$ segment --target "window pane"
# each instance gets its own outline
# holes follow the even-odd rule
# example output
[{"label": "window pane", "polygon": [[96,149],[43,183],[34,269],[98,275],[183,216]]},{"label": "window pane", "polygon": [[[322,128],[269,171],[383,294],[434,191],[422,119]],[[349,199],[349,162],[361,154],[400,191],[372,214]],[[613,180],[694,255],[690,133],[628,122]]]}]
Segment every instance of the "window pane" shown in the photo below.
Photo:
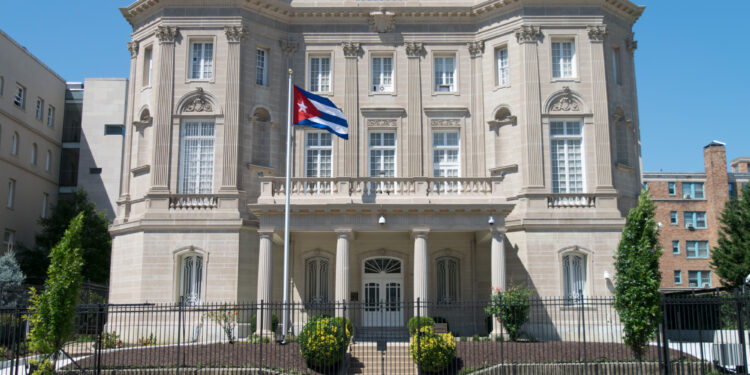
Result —
[{"label": "window pane", "polygon": [[213,182],[214,154],[214,122],[186,122],[182,124],[181,133],[181,140],[180,181],[179,185],[180,193],[187,194],[204,194],[212,192]]}]

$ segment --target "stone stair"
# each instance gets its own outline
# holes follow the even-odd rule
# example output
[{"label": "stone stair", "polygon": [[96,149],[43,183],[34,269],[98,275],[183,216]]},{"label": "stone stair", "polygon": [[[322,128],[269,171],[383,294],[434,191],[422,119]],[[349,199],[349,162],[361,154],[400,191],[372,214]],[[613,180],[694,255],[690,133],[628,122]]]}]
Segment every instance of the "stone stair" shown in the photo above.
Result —
[{"label": "stone stair", "polygon": [[417,375],[418,371],[410,355],[408,342],[387,342],[385,345],[385,350],[378,350],[383,348],[383,343],[380,343],[380,348],[377,342],[359,342],[352,345],[350,353],[350,357],[349,374],[376,375]]}]

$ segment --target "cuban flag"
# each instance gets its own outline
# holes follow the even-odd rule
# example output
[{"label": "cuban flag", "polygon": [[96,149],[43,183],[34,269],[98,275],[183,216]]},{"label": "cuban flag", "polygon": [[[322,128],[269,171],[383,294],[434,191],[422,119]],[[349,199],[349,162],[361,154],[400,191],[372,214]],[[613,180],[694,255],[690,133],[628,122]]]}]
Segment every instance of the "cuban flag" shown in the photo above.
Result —
[{"label": "cuban flag", "polygon": [[294,85],[294,104],[293,123],[296,125],[304,125],[326,130],[344,139],[348,139],[348,124],[344,115],[339,108],[336,107],[333,102],[326,98],[308,92]]}]

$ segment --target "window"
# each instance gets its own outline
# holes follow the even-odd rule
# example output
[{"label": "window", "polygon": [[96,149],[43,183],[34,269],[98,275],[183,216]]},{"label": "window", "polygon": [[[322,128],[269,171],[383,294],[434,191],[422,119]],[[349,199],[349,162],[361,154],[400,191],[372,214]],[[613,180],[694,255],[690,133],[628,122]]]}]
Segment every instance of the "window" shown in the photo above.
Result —
[{"label": "window", "polygon": [[672,250],[673,254],[680,254],[680,241],[678,240],[673,240],[672,243]]},{"label": "window", "polygon": [[32,165],[36,165],[37,163],[37,153],[38,149],[36,143],[34,143],[32,144],[31,153],[31,160],[30,160]]},{"label": "window", "polygon": [[13,136],[12,137],[11,154],[14,155],[18,155],[19,141],[19,136],[17,132],[14,132]]},{"label": "window", "polygon": [[622,85],[621,61],[620,47],[613,47],[612,52],[612,66],[613,78],[614,82],[618,85]]},{"label": "window", "polygon": [[697,212],[685,211],[684,214],[685,228],[690,228],[690,227],[702,229],[706,228],[706,212]]},{"label": "window", "polygon": [[433,133],[433,169],[434,177],[460,177],[459,137],[459,133],[456,129],[455,131],[437,131]]},{"label": "window", "polygon": [[582,193],[584,190],[584,184],[582,152],[582,126],[581,121],[554,121],[550,123],[551,149],[552,187],[553,193]]},{"label": "window", "polygon": [[268,52],[268,51],[264,49],[256,49],[256,84],[264,86],[267,86]]},{"label": "window", "polygon": [[214,151],[214,122],[210,121],[185,121],[181,127],[179,181],[179,192],[183,194],[204,194],[211,193],[213,189]]},{"label": "window", "polygon": [[50,127],[54,127],[55,107],[51,106],[48,106],[47,122],[47,126]]},{"label": "window", "polygon": [[680,285],[682,284],[681,271],[682,270],[675,270],[674,273],[674,281],[675,285]]},{"label": "window", "polygon": [[371,132],[369,142],[369,153],[370,177],[395,177],[396,146],[396,136],[395,132]]},{"label": "window", "polygon": [[42,202],[41,214],[41,218],[45,218],[47,217],[47,213],[49,198],[49,194],[47,193],[43,193]]},{"label": "window", "polygon": [[496,49],[497,80],[497,86],[503,86],[509,84],[508,48],[506,46]]},{"label": "window", "polygon": [[693,288],[706,287],[711,287],[711,282],[710,271],[688,271],[689,287]]},{"label": "window", "polygon": [[708,258],[709,256],[708,241],[686,241],[686,252],[687,258]]},{"label": "window", "polygon": [[125,129],[124,130],[124,125],[105,125],[104,134],[107,135],[124,135]]},{"label": "window", "polygon": [[455,82],[455,55],[449,56],[437,56],[434,58],[435,92],[452,92],[456,91]]},{"label": "window", "polygon": [[328,273],[329,267],[329,263],[327,259],[318,257],[310,259],[306,262],[307,297],[307,301],[313,303],[321,303],[328,302],[328,283],[329,277]]},{"label": "window", "polygon": [[306,136],[305,151],[306,177],[311,177],[324,178],[331,177],[332,172],[332,136],[329,132],[307,131]]},{"label": "window", "polygon": [[13,101],[16,106],[22,109],[26,108],[25,107],[25,87],[21,86],[22,85],[17,85],[17,89],[16,94]]},{"label": "window", "polygon": [[459,264],[458,259],[451,257],[443,257],[437,259],[436,271],[437,281],[437,303],[450,303],[458,300],[459,276]]},{"label": "window", "polygon": [[668,194],[671,196],[676,195],[676,183],[674,182],[668,182]]},{"label": "window", "polygon": [[567,254],[563,256],[563,273],[564,295],[565,298],[571,300],[577,300],[584,297],[585,284],[586,282],[585,256],[581,254]]},{"label": "window", "polygon": [[45,162],[45,171],[50,171],[51,167],[51,151],[48,150],[46,155]]},{"label": "window", "polygon": [[183,256],[181,264],[181,288],[180,301],[186,305],[191,306],[199,305],[201,300],[202,275],[203,263],[203,257],[199,254]]},{"label": "window", "polygon": [[372,58],[372,92],[393,92],[393,56],[376,56]]},{"label": "window", "polygon": [[4,233],[3,242],[3,247],[8,251],[12,251],[14,247],[15,241],[15,231],[9,229],[5,229]]},{"label": "window", "polygon": [[309,63],[310,66],[309,71],[310,76],[309,89],[313,92],[327,92],[331,91],[330,84],[330,71],[331,69],[329,56],[311,56]]},{"label": "window", "polygon": [[195,42],[191,44],[191,53],[190,76],[191,79],[212,79],[213,54],[213,44],[210,42]]},{"label": "window", "polygon": [[143,86],[150,86],[151,84],[152,75],[153,55],[153,48],[150,46],[144,50],[143,83],[142,81]]},{"label": "window", "polygon": [[42,121],[43,119],[44,99],[38,98],[36,102],[36,106],[35,115],[36,119]]},{"label": "window", "polygon": [[676,211],[670,211],[670,224],[673,225],[678,225],[678,216]]},{"label": "window", "polygon": [[89,173],[92,174],[101,174],[102,172],[102,168],[95,167],[91,167],[90,169],[89,167]]},{"label": "window", "polygon": [[643,188],[647,190],[648,190],[649,186],[648,187],[648,183],[649,182],[645,181],[643,183]]},{"label": "window", "polygon": [[562,41],[553,41],[551,46],[552,50],[552,58],[553,78],[571,78],[575,77],[575,48],[573,40],[566,40]]},{"label": "window", "polygon": [[736,193],[735,186],[734,182],[729,182],[728,185],[729,198],[734,198],[736,197]]},{"label": "window", "polygon": [[8,188],[7,203],[7,207],[9,208],[13,208],[14,206],[16,182],[14,179],[9,179]]},{"label": "window", "polygon": [[683,199],[705,199],[704,192],[704,183],[684,182],[683,181],[682,186]]}]

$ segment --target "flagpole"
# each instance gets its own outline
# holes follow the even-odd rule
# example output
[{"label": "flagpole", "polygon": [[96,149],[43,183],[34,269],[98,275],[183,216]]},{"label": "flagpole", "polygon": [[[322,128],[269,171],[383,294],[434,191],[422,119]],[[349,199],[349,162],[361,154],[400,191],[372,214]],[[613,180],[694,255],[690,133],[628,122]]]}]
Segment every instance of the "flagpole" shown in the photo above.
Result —
[{"label": "flagpole", "polygon": [[292,119],[292,99],[293,95],[292,86],[293,69],[288,69],[288,102],[287,121],[286,148],[286,166],[285,189],[285,203],[284,226],[284,257],[283,286],[283,313],[282,336],[282,343],[285,343],[285,339],[288,331],[288,317],[289,275],[289,223],[290,201],[290,195],[291,191],[290,186],[291,154],[291,141]]}]

